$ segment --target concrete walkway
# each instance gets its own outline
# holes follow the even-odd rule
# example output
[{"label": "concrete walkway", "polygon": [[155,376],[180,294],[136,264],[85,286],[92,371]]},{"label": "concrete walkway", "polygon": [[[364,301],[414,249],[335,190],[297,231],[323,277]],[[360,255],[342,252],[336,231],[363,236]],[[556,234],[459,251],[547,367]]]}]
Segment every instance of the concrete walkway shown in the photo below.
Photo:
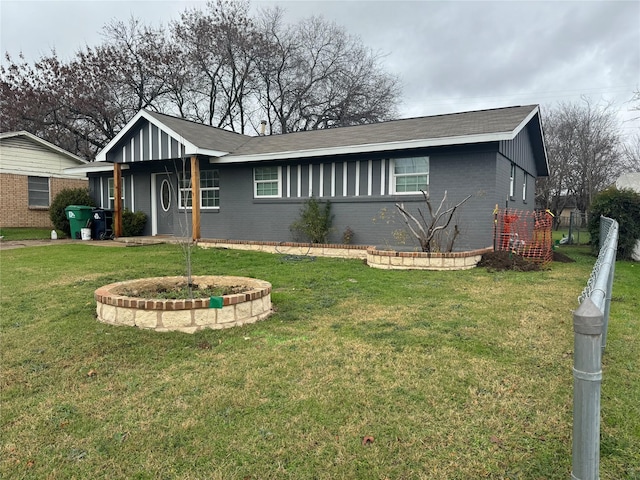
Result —
[{"label": "concrete walkway", "polygon": [[33,240],[16,240],[10,241],[0,240],[0,250],[5,250],[36,246],[47,246],[65,244],[79,244],[92,246],[111,247],[127,247],[149,245],[154,245],[166,243],[179,243],[187,240],[179,237],[147,236],[142,236],[138,237],[122,237],[112,240],[88,240],[66,239],[59,239],[53,240],[49,239]]},{"label": "concrete walkway", "polygon": [[0,250],[5,250],[28,247],[57,245],[66,244],[81,244],[97,246],[112,247],[126,247],[126,244],[111,240],[99,241],[90,240],[92,241],[87,241],[67,239],[59,239],[55,240],[45,239],[43,240],[22,240],[6,241],[4,240],[0,241]]}]

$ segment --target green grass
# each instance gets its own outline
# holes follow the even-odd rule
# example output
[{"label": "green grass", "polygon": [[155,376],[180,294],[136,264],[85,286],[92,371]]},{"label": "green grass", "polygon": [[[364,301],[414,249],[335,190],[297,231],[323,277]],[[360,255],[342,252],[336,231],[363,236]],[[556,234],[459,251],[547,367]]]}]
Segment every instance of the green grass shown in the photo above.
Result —
[{"label": "green grass", "polygon": [[[351,479],[355,478],[432,479],[557,479],[570,477],[573,341],[571,312],[595,262],[584,247],[562,249],[578,261],[539,272],[413,272],[372,270],[360,261],[316,258],[289,262],[276,255],[225,250],[194,250],[193,274],[228,274],[261,278],[272,282],[275,314],[264,322],[234,329],[187,334],[154,332],[97,323],[92,291],[114,281],[151,276],[182,274],[182,254],[176,245],[116,249],[71,244],[0,251],[2,363],[0,478],[219,479]],[[640,478],[640,375],[637,286],[640,281],[640,266],[618,261],[602,389],[602,479]],[[363,436],[374,436],[373,444],[362,446]]]},{"label": "green grass", "polygon": [[[0,234],[3,238],[2,241],[27,240],[42,240],[51,238],[51,229],[39,228],[34,228],[4,227],[0,229]],[[58,230],[57,232],[58,238],[63,238],[63,232]]]},{"label": "green grass", "polygon": [[[590,240],[590,234],[587,228],[586,227],[582,228],[574,228],[573,232],[574,242],[575,245],[585,245],[589,244]],[[569,228],[562,228],[560,229],[552,231],[552,238],[553,242],[561,240],[563,237],[568,237],[569,233]]]}]

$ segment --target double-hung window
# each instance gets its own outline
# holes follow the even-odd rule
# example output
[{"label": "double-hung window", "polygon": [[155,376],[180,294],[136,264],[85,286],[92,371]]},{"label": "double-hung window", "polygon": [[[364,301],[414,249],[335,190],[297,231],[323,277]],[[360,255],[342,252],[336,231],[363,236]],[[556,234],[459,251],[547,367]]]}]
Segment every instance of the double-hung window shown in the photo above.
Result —
[{"label": "double-hung window", "polygon": [[[109,209],[114,209],[115,205],[115,197],[114,178],[109,176],[108,181],[108,199]],[[125,196],[124,185],[123,179],[121,177],[121,186],[120,190],[121,194],[121,208],[124,208],[124,200]]]},{"label": "double-hung window", "polygon": [[[218,209],[220,205],[220,198],[219,194],[220,186],[218,170],[204,170],[200,172],[200,208],[205,209]],[[179,176],[179,208],[192,208],[192,198],[191,177],[190,173]]]},{"label": "double-hung window", "polygon": [[28,206],[38,208],[49,207],[50,203],[50,199],[49,178],[45,177],[28,176]]},{"label": "double-hung window", "polygon": [[419,193],[427,190],[429,183],[429,157],[425,157],[398,158],[393,160],[391,185],[393,194],[412,194]]},{"label": "double-hung window", "polygon": [[254,170],[254,198],[274,198],[281,197],[282,188],[281,173],[281,167],[256,167]]}]

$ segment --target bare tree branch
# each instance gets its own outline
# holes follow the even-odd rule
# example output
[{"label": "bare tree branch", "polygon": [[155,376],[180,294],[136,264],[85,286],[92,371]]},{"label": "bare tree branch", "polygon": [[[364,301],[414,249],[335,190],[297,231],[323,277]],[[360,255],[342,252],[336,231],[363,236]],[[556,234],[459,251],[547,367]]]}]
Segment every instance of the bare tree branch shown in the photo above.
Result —
[{"label": "bare tree branch", "polygon": [[[447,197],[446,190],[435,214],[433,210],[428,192],[422,191],[424,200],[427,206],[430,216],[430,220],[426,220],[420,209],[418,209],[422,222],[406,210],[403,204],[396,204],[396,207],[401,215],[405,223],[413,235],[418,241],[423,252],[441,251],[452,251],[454,243],[460,232],[457,224],[455,225],[454,232],[447,247],[439,238],[439,233],[444,231],[448,228],[455,213],[458,208],[473,196],[469,195],[460,202],[452,207],[442,211]],[[443,218],[447,218],[444,223],[440,223]]]}]

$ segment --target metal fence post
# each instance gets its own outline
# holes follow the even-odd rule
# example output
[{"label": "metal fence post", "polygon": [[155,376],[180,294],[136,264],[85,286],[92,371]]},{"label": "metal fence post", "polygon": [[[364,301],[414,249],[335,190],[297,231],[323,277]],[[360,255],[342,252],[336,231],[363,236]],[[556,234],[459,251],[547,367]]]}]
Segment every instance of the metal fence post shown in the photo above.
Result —
[{"label": "metal fence post", "polygon": [[600,421],[600,403],[602,374],[601,365],[601,340],[603,324],[603,312],[587,297],[573,315],[574,331],[574,365],[573,369],[574,385],[572,471],[571,480],[599,480]]}]

